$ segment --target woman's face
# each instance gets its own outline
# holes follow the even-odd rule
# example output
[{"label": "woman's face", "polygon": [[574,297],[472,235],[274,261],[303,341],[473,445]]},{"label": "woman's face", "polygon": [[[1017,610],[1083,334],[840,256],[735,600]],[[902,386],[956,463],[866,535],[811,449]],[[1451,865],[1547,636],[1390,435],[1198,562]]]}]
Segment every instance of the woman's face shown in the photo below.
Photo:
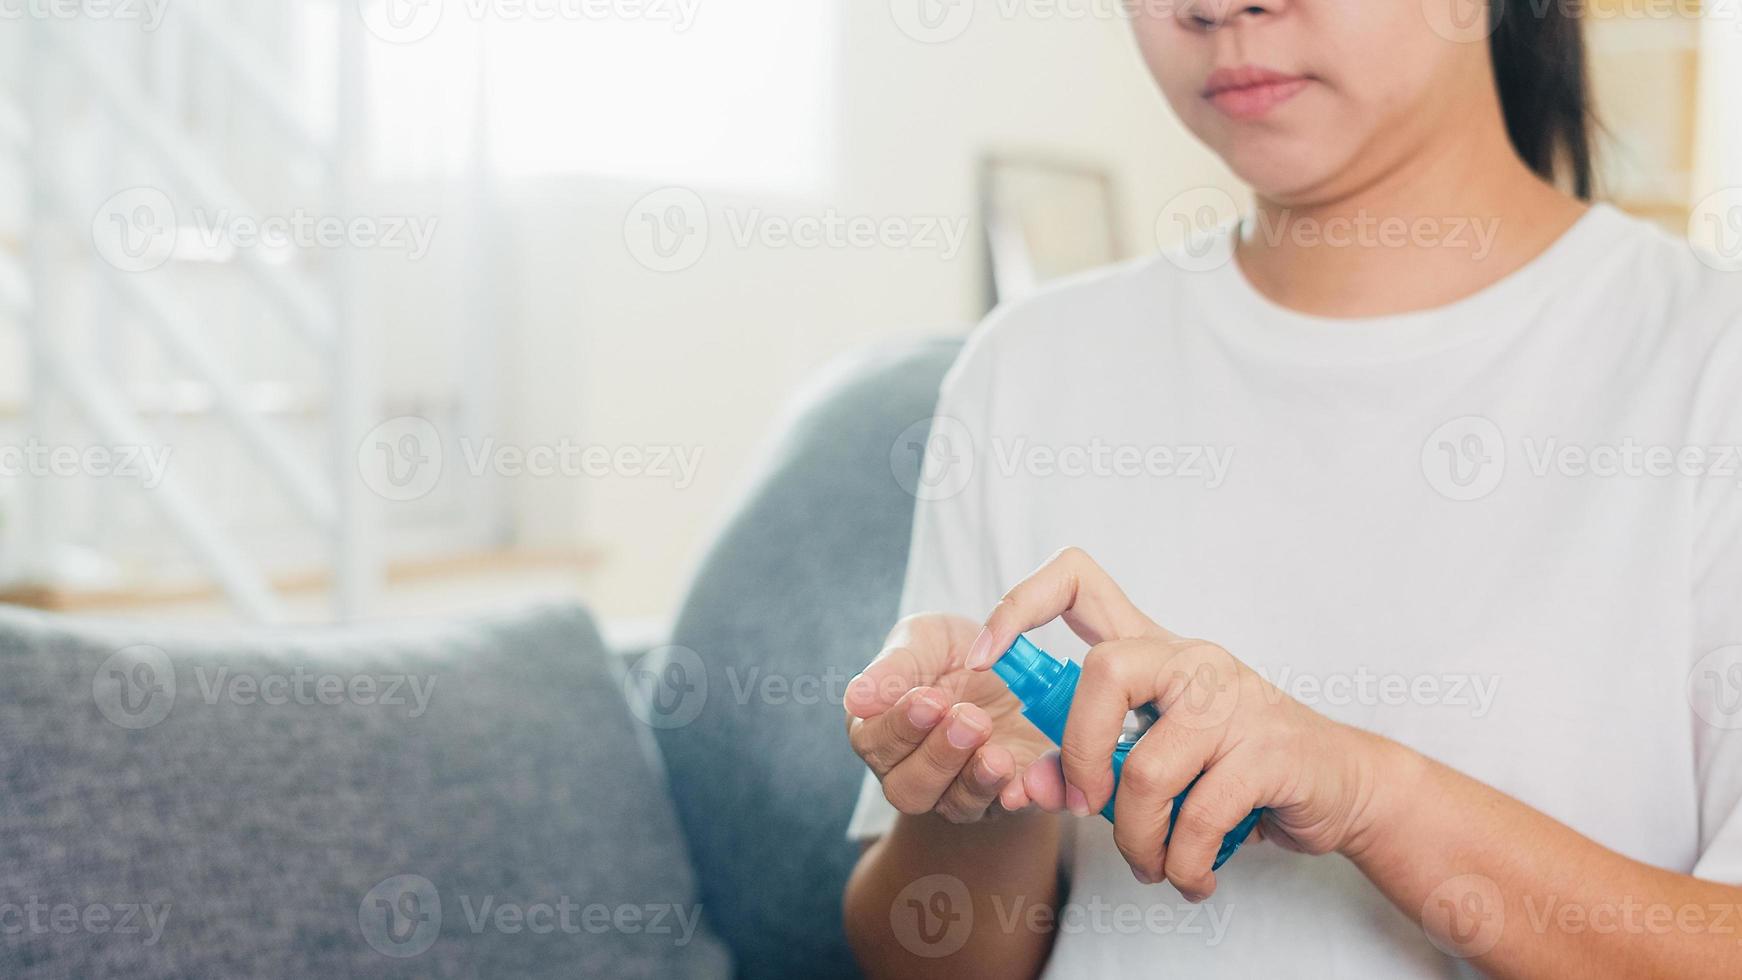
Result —
[{"label": "woman's face", "polygon": [[1477,112],[1492,109],[1494,95],[1480,0],[1129,0],[1136,34],[1149,69],[1186,125],[1264,198],[1284,204],[1307,204],[1345,194],[1416,154],[1467,136]]}]

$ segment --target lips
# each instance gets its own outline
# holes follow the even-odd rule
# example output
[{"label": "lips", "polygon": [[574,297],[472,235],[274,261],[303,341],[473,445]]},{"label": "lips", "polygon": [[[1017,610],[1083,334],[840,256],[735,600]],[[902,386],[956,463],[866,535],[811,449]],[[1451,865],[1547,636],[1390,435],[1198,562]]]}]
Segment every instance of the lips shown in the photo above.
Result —
[{"label": "lips", "polygon": [[1263,117],[1304,90],[1312,80],[1306,76],[1289,74],[1259,67],[1246,67],[1218,69],[1206,80],[1203,96],[1221,111],[1237,120],[1255,120]]}]

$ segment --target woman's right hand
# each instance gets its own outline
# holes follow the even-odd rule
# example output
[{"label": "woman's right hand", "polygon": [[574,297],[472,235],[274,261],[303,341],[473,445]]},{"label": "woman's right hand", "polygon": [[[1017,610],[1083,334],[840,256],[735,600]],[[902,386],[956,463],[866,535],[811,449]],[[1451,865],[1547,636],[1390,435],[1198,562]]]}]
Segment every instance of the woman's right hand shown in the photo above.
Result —
[{"label": "woman's right hand", "polygon": [[886,798],[904,815],[935,813],[953,823],[973,823],[1000,809],[1015,812],[1031,805],[1031,791],[1049,799],[1064,794],[1054,766],[1037,767],[1025,787],[1024,772],[1053,747],[1021,714],[1022,705],[992,671],[968,671],[963,662],[982,625],[962,617],[926,613],[902,620],[891,632],[878,656],[846,689],[847,728],[851,744],[881,782]]}]

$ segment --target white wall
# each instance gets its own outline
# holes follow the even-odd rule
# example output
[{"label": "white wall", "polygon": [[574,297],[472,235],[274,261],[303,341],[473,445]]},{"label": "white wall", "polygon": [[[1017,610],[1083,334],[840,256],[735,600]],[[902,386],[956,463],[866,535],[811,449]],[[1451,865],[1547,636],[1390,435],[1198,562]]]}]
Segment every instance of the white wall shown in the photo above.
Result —
[{"label": "white wall", "polygon": [[842,3],[836,119],[829,134],[836,165],[826,192],[802,199],[754,200],[699,186],[713,222],[709,249],[691,269],[662,275],[640,266],[624,244],[623,219],[640,196],[660,186],[549,178],[512,187],[507,207],[515,242],[510,286],[520,317],[506,370],[509,420],[520,440],[538,442],[567,432],[604,445],[698,445],[705,453],[698,480],[685,491],[656,480],[518,481],[512,489],[523,542],[533,546],[596,545],[609,563],[591,600],[609,615],[657,615],[678,595],[682,574],[745,479],[758,447],[790,393],[830,358],[876,339],[965,331],[981,312],[983,268],[977,226],[961,253],[947,260],[932,250],[738,248],[722,227],[727,215],[755,207],[794,217],[824,212],[906,219],[937,215],[958,220],[975,214],[975,164],[984,150],[1029,151],[1105,165],[1118,179],[1126,243],[1134,252],[1152,248],[1155,216],[1175,192],[1207,183],[1235,187],[1214,160],[1181,130],[1148,80],[1122,20],[996,19],[986,4],[968,33],[946,44],[920,44],[898,30],[887,3]]}]

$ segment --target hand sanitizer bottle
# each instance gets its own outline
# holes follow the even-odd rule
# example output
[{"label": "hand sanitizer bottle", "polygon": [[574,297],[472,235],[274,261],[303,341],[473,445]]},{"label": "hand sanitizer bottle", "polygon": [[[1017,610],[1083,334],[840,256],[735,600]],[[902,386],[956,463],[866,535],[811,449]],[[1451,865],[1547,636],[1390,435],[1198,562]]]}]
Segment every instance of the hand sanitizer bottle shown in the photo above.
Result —
[{"label": "hand sanitizer bottle", "polygon": [[[1037,647],[1025,637],[1019,636],[992,668],[1024,705],[1024,716],[1054,743],[1061,745],[1070,707],[1081,672],[1076,662],[1058,660]],[[1151,704],[1143,704],[1133,711],[1139,721],[1135,728],[1129,727],[1118,743],[1112,758],[1116,800],[1117,784],[1125,759],[1145,731],[1159,720],[1161,713]],[[1245,841],[1264,813],[1262,808],[1253,811],[1225,836],[1212,867],[1219,869]],[[1169,840],[1183,804],[1196,782],[1196,778],[1174,799],[1168,834]],[[1101,813],[1110,823],[1114,817],[1114,802],[1111,798]]]}]

